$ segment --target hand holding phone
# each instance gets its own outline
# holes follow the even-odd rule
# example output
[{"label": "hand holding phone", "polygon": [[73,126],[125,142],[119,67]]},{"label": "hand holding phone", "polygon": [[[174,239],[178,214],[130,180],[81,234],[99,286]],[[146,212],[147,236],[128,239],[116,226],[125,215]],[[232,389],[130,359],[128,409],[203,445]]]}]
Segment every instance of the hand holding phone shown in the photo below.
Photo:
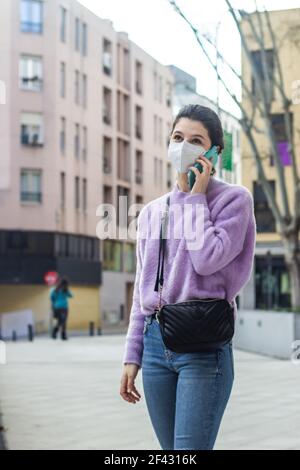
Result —
[{"label": "hand holding phone", "polygon": [[[213,166],[215,166],[218,160],[218,148],[217,146],[213,146],[203,155],[207,158],[213,163]],[[190,189],[191,190],[195,182],[196,177],[195,173],[191,170],[189,170],[188,173],[188,182]],[[200,162],[196,162],[193,166],[198,169],[201,174],[203,171],[203,167]]]}]

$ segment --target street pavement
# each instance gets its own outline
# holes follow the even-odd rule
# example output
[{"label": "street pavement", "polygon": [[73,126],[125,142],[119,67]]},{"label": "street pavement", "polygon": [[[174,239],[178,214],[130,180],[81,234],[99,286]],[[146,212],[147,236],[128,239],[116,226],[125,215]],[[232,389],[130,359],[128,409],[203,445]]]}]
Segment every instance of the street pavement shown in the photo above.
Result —
[{"label": "street pavement", "polygon": [[[52,340],[48,338],[38,338],[32,343],[22,341],[7,343],[7,365],[0,365],[0,404],[8,449],[45,450],[74,450],[78,449],[91,450],[127,450],[132,449],[161,450],[150,422],[143,394],[141,372],[137,375],[136,384],[142,395],[142,401],[133,405],[122,400],[119,393],[125,335],[118,334],[93,337],[72,337],[66,342]],[[235,350],[235,385],[222,424],[215,449],[253,450],[264,449],[278,450],[300,449],[300,367],[289,361],[283,361]]]}]

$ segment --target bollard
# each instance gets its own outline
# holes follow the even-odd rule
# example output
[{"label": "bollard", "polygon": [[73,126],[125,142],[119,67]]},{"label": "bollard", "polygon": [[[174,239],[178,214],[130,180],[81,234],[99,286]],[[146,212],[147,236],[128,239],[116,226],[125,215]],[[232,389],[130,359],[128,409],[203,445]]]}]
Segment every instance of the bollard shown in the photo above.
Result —
[{"label": "bollard", "polygon": [[102,335],[102,328],[100,327],[98,327],[98,336]]},{"label": "bollard", "polygon": [[95,325],[94,322],[90,322],[90,336],[94,336],[94,329]]},{"label": "bollard", "polygon": [[17,340],[17,335],[16,331],[13,331],[12,336],[12,341],[16,342]]},{"label": "bollard", "polygon": [[28,327],[28,340],[31,342],[33,342],[34,339],[33,326],[29,324]]}]

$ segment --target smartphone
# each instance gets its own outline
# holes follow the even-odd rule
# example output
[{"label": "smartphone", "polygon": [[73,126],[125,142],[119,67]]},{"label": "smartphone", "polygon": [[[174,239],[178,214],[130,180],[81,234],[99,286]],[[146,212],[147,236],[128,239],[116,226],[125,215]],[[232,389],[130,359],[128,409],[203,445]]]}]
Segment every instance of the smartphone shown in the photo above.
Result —
[{"label": "smartphone", "polygon": [[[217,146],[213,146],[203,155],[207,158],[212,161],[214,167],[216,164],[218,160],[218,148]],[[191,190],[195,182],[195,178],[196,178],[195,174],[192,170],[188,170],[188,182],[190,189]],[[193,166],[198,169],[201,174],[203,171],[203,167],[200,162],[196,162]]]}]

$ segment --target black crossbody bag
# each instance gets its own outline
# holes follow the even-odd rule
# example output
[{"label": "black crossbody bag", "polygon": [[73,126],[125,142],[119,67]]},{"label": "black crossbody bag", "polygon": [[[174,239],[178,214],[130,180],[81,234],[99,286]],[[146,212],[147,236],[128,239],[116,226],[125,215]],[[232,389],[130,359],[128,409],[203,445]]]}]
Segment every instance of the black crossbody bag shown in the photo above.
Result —
[{"label": "black crossbody bag", "polygon": [[163,215],[160,228],[160,238],[158,267],[156,281],[154,290],[159,292],[159,303],[155,309],[154,314],[159,324],[162,337],[164,343],[167,348],[175,352],[182,353],[212,351],[223,346],[232,340],[234,333],[234,307],[227,299],[215,298],[198,298],[161,306],[162,290],[164,279],[163,273],[166,242],[166,229],[168,220],[170,200],[170,195],[167,199],[166,210]]}]

